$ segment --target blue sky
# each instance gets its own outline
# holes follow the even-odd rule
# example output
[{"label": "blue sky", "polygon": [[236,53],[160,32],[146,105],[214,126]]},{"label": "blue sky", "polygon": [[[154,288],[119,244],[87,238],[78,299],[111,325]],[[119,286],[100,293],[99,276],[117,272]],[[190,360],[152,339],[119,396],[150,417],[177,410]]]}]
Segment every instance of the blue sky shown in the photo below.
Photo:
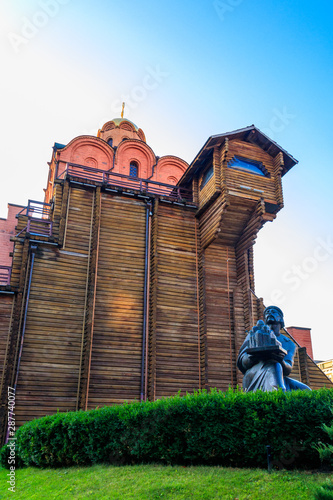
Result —
[{"label": "blue sky", "polygon": [[287,325],[311,327],[315,358],[333,358],[333,334],[330,315],[332,305],[333,259],[332,149],[331,130],[333,74],[333,5],[328,1],[319,2],[276,0],[161,1],[143,0],[102,1],[56,0],[4,0],[0,8],[1,28],[0,56],[2,61],[1,98],[2,181],[0,185],[0,216],[5,218],[8,202],[24,204],[30,199],[42,200],[52,146],[55,141],[65,143],[80,134],[95,134],[105,121],[120,115],[120,101],[127,100],[125,115],[144,130],[148,143],[157,155],[174,154],[190,162],[209,136],[243,127],[253,123],[299,160],[299,164],[284,177],[285,207],[274,222],[266,225],[260,233],[255,247],[256,261],[256,292],[269,304],[275,302],[283,308]]}]

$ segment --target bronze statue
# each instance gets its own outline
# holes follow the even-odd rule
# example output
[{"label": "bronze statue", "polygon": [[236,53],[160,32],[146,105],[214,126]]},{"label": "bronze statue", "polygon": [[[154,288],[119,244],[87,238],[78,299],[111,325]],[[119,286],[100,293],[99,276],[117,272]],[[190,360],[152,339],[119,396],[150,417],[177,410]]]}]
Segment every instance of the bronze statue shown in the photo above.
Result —
[{"label": "bronze statue", "polygon": [[265,308],[264,315],[265,322],[260,319],[248,334],[240,350],[237,361],[237,366],[244,375],[243,382],[243,387],[245,391],[251,391],[262,390],[267,392],[280,389],[281,387],[283,391],[300,390],[311,390],[308,386],[289,377],[289,375],[292,369],[294,356],[297,348],[295,344],[292,340],[280,333],[280,329],[284,326],[283,312],[276,305]]}]

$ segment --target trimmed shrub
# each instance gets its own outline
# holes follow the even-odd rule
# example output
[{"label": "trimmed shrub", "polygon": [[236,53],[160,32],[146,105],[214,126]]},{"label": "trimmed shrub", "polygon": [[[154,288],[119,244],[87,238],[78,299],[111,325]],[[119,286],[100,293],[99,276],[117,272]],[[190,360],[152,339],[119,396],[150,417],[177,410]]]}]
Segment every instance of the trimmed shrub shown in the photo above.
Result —
[{"label": "trimmed shrub", "polygon": [[[173,464],[199,464],[241,467],[266,467],[266,446],[271,445],[273,456],[273,466],[280,468],[317,468],[320,464],[319,454],[314,448],[314,444],[327,442],[327,435],[321,426],[331,423],[333,402],[333,390],[322,389],[317,391],[269,392],[244,393],[238,390],[202,392],[162,399],[154,402],[133,403],[86,411],[60,413],[31,421],[19,428],[16,434],[16,453],[19,460],[26,465],[42,467],[67,466],[77,464],[107,463],[122,464],[158,462]],[[3,466],[8,466],[5,446],[0,453],[0,459]]]}]

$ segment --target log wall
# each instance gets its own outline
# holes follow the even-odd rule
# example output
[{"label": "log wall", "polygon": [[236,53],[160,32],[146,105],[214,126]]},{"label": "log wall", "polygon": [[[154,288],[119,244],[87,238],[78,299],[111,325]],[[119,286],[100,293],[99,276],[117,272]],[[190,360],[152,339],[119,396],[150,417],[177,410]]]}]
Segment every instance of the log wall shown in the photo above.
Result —
[{"label": "log wall", "polygon": [[0,395],[1,393],[1,387],[3,383],[5,360],[7,356],[9,344],[9,336],[11,320],[12,317],[13,303],[14,296],[10,294],[4,294],[0,293]]},{"label": "log wall", "polygon": [[[230,140],[229,145],[228,152],[225,158],[226,183],[231,193],[241,197],[253,197],[255,200],[258,196],[258,191],[261,191],[261,194],[266,201],[276,203],[277,189],[276,179],[277,171],[275,167],[273,158],[269,154],[264,151],[257,145],[235,140]],[[239,170],[240,169],[229,168],[227,165],[234,155],[251,159],[262,162],[264,166],[269,173],[270,177],[261,176]],[[251,194],[247,188],[251,188],[257,191]]]},{"label": "log wall", "polygon": [[100,235],[97,268],[96,299],[94,319],[92,352],[89,387],[88,408],[140,399],[143,321],[145,258],[146,205],[144,201],[102,193]]},{"label": "log wall", "polygon": [[32,418],[61,411],[76,410],[84,316],[92,208],[94,193],[90,190],[71,188],[65,240],[63,249],[40,245],[34,260],[29,303],[16,396],[16,416],[18,426]]},{"label": "log wall", "polygon": [[198,192],[199,206],[201,207],[205,205],[212,197],[215,194],[216,190],[216,170],[214,165],[214,171],[212,176],[202,188],[201,185],[202,179],[204,175],[204,173],[202,177],[201,175],[201,180],[199,181],[198,188]]},{"label": "log wall", "polygon": [[197,281],[196,271],[197,265],[196,230],[196,222],[193,209],[159,203],[155,208],[153,227],[153,241],[152,252],[153,256],[152,269],[151,322],[150,337],[151,341],[150,352],[150,368],[149,394],[152,399],[177,393],[180,389],[182,394],[199,388],[200,382],[199,355],[200,357],[198,318]]},{"label": "log wall", "polygon": [[217,243],[212,243],[205,251],[204,257],[205,265],[205,291],[206,313],[206,333],[207,337],[206,346],[206,387],[216,387],[223,390],[236,386],[236,375],[235,362],[236,356],[234,330],[233,305],[233,292],[237,282],[236,259],[234,248],[221,245]]}]

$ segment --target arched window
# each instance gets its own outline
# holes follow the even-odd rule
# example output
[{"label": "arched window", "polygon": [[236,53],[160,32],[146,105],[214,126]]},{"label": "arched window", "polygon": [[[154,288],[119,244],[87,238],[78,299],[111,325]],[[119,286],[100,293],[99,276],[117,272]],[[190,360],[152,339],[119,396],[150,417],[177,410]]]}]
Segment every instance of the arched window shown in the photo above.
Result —
[{"label": "arched window", "polygon": [[213,176],[214,172],[213,164],[211,164],[206,170],[203,175],[200,186],[200,190],[204,187]]},{"label": "arched window", "polygon": [[138,163],[134,161],[131,161],[130,163],[130,167],[129,176],[137,178],[138,176],[139,166],[138,168]]},{"label": "arched window", "polygon": [[257,161],[244,158],[238,156],[234,156],[229,162],[228,165],[229,168],[232,168],[246,172],[262,176],[266,176],[269,177],[269,174],[262,162]]},{"label": "arched window", "polygon": [[113,139],[110,137],[107,141],[107,142],[112,148],[113,144]]}]

